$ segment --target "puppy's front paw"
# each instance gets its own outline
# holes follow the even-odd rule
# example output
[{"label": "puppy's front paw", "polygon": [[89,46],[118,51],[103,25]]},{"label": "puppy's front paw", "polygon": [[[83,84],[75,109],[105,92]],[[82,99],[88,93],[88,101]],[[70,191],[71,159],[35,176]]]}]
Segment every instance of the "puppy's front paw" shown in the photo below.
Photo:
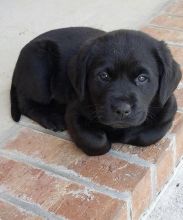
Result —
[{"label": "puppy's front paw", "polygon": [[111,144],[108,139],[105,133],[99,132],[92,136],[88,137],[87,143],[83,146],[81,147],[84,152],[88,155],[91,156],[95,156],[102,155],[106,153],[110,150],[111,146]]},{"label": "puppy's front paw", "polygon": [[56,113],[54,113],[50,114],[47,118],[43,118],[41,125],[47,129],[48,129],[52,130],[56,132],[57,131],[62,131],[66,130],[66,126],[64,121],[64,117],[63,116]]}]

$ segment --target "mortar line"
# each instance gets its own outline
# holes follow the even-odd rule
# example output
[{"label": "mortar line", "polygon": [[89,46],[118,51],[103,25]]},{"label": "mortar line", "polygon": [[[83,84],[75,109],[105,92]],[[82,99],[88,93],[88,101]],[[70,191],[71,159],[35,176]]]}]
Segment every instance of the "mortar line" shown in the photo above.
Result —
[{"label": "mortar line", "polygon": [[47,129],[43,130],[45,128],[37,128],[33,126],[29,125],[25,125],[27,126],[21,124],[20,127],[20,129],[26,129],[26,128],[36,133],[37,133],[50,136],[55,137],[61,139],[65,142],[72,143],[70,142],[75,143],[70,139],[65,137],[65,135],[57,132],[52,131]]},{"label": "mortar line", "polygon": [[[170,49],[171,47],[174,48],[178,49],[182,49],[183,47],[182,45],[174,44],[169,44]],[[181,66],[183,64],[178,64]]]},{"label": "mortar line", "polygon": [[160,29],[174,31],[175,30],[182,33],[183,31],[183,29],[181,28],[168,27],[163,25],[153,24],[155,23],[150,23],[149,22],[148,27],[151,27],[155,29]]},{"label": "mortar line", "polygon": [[22,129],[28,129],[33,131],[34,132],[48,135],[53,136],[57,138],[63,139],[65,141],[69,143],[72,142],[72,143],[74,142],[70,139],[65,137],[65,135],[60,133],[54,132],[50,130],[46,129],[44,130],[40,127],[41,128],[36,128],[33,126],[29,125],[19,124],[18,123],[16,124],[2,133],[0,136],[0,148],[3,148],[4,146],[11,137],[11,140],[17,137],[17,136]]},{"label": "mortar line", "polygon": [[47,174],[66,181],[71,181],[73,182],[84,186],[91,190],[95,191],[101,194],[104,194],[110,197],[127,202],[131,196],[131,192],[121,192],[118,190],[116,190],[105,185],[101,185],[97,183],[92,182],[89,178],[83,177],[79,175],[75,172],[72,170],[70,170],[65,167],[53,165],[49,165],[38,159],[27,156],[22,153],[18,152],[10,152],[6,150],[0,149],[0,155],[9,159],[10,159],[30,165],[36,168],[42,169]]},{"label": "mortar line", "polygon": [[183,107],[178,107],[177,112],[183,113]]},{"label": "mortar line", "polygon": [[45,134],[51,135],[56,137],[61,138],[68,141],[72,141],[70,137],[69,136],[68,132],[66,130],[63,132],[55,132],[44,128],[38,125],[32,125],[30,122],[30,124],[25,122],[22,120],[21,122],[20,120],[20,125],[23,127],[31,129],[35,131],[38,131]]},{"label": "mortar line", "polygon": [[177,90],[178,88],[178,90],[183,88],[183,83],[181,81],[178,85]]},{"label": "mortar line", "polygon": [[183,114],[183,110],[181,109],[177,109],[177,112]]},{"label": "mortar line", "polygon": [[172,146],[171,149],[172,147],[173,159],[173,166],[175,169],[176,165],[176,154],[177,150],[176,147],[177,149],[176,144],[176,139],[177,137],[175,133],[172,133],[172,144],[171,142]]},{"label": "mortar line", "polygon": [[[171,41],[163,40],[167,43],[165,44],[168,44],[168,46],[172,46],[176,47],[183,48],[183,43],[178,43]],[[159,29],[163,29],[164,28],[162,28],[159,26],[154,26],[148,23],[149,26],[146,25],[146,26],[141,27],[141,29],[140,30],[144,32],[145,34],[146,32],[142,30],[142,29],[147,28]],[[169,30],[171,29],[165,28],[164,29],[168,30]],[[183,29],[181,32],[183,33]],[[171,30],[174,31],[176,30]],[[180,66],[182,66],[181,64]]]},{"label": "mortar line", "polygon": [[157,169],[156,164],[152,164],[151,169],[151,178],[152,192],[152,200],[156,197],[156,193],[157,183]]},{"label": "mortar line", "polygon": [[[176,47],[174,46],[178,47],[183,48],[183,43],[178,43],[171,41],[166,41],[165,39],[166,44],[168,44],[168,46],[173,46]],[[180,66],[183,66],[181,63]]]},{"label": "mortar line", "polygon": [[173,14],[165,11],[160,15],[167,15],[173,17],[183,18],[183,15],[179,15]]},{"label": "mortar line", "polygon": [[59,216],[55,214],[52,212],[45,210],[39,205],[35,203],[31,202],[24,201],[23,199],[13,196],[6,192],[0,192],[0,199],[4,200],[4,201],[9,203],[13,205],[18,208],[25,210],[25,212],[30,213],[34,215],[38,215],[38,216],[42,217],[47,220],[66,220],[66,218],[62,216]]},{"label": "mortar line", "polygon": [[[32,215],[36,217],[44,217],[42,216],[37,214],[33,212],[33,211],[26,208],[26,209],[21,206],[18,204],[14,203],[11,201],[7,200],[7,197],[5,200],[5,194],[8,194],[4,192],[2,192],[4,193],[0,192],[0,202],[2,202],[14,207],[15,208],[21,212],[22,213],[28,214]],[[12,194],[11,196],[13,197]],[[2,195],[3,193],[3,197]]]},{"label": "mortar line", "polygon": [[122,159],[130,163],[131,164],[133,164],[138,165],[143,167],[147,167],[149,168],[152,164],[152,163],[145,160],[141,158],[136,155],[131,154],[122,152],[120,152],[116,150],[111,149],[108,153],[110,155],[119,159]]},{"label": "mortar line", "polygon": [[159,24],[150,23],[149,26],[160,29],[171,30],[176,31],[183,32],[183,29],[182,28],[174,27],[169,27]]},{"label": "mortar line", "polygon": [[127,220],[132,220],[132,199],[130,198],[127,202]]}]

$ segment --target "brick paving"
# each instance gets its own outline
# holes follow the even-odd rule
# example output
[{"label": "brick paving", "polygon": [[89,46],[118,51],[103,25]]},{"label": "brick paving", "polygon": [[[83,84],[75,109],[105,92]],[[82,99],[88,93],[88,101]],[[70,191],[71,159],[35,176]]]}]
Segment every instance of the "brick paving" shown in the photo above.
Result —
[{"label": "brick paving", "polygon": [[[72,141],[63,139],[54,135],[44,133],[36,130],[15,125],[14,130],[1,137],[0,146],[0,219],[4,220],[25,219],[42,219],[99,220],[137,220],[145,212],[161,191],[173,173],[183,154],[183,102],[182,93],[183,85],[182,81],[175,93],[178,101],[178,110],[172,127],[166,136],[156,144],[145,148],[119,144],[113,144],[112,150],[104,156],[91,157],[87,156],[76,147]],[[169,46],[175,58],[179,63],[183,70],[183,1],[179,0],[171,3],[146,25],[142,30],[161,40],[165,40]]]}]

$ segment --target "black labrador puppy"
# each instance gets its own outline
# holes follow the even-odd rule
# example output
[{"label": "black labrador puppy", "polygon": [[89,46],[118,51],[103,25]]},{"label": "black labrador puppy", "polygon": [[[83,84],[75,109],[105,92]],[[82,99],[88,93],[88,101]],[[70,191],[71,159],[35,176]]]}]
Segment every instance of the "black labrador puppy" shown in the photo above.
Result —
[{"label": "black labrador puppy", "polygon": [[26,115],[37,122],[44,127],[55,131],[67,129],[77,146],[89,155],[100,155],[106,153],[111,147],[111,142],[120,142],[140,146],[146,146],[155,143],[163,137],[170,127],[177,109],[177,105],[173,92],[176,88],[181,78],[180,68],[173,58],[165,43],[157,40],[142,32],[129,30],[120,30],[109,32],[105,32],[97,29],[82,27],[74,27],[50,31],[39,36],[27,44],[22,50],[16,65],[12,81],[11,94],[11,113],[14,120],[19,121],[21,114]]}]

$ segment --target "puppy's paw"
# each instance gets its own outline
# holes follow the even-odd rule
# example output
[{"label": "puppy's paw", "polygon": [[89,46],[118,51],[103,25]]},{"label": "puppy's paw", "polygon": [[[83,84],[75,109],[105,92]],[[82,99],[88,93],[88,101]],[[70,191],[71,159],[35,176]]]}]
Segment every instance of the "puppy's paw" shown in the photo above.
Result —
[{"label": "puppy's paw", "polygon": [[66,130],[66,126],[65,123],[64,118],[63,116],[56,113],[52,113],[52,114],[48,116],[49,117],[43,119],[41,125],[47,129],[48,129],[52,130],[56,132],[57,131],[62,131]]},{"label": "puppy's paw", "polygon": [[98,133],[87,141],[88,142],[85,146],[85,148],[83,145],[82,149],[87,155],[92,156],[97,156],[102,155],[108,152],[111,148],[111,144],[108,139],[105,133],[99,132],[101,133]]}]

